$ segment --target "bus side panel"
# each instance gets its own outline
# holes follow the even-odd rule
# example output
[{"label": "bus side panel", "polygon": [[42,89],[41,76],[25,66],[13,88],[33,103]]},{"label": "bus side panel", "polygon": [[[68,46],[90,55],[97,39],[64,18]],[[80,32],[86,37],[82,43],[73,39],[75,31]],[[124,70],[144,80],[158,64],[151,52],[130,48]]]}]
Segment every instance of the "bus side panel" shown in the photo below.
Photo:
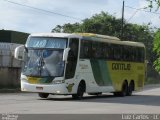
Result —
[{"label": "bus side panel", "polygon": [[108,69],[108,65],[107,65],[105,60],[91,60],[91,64],[94,77],[94,78],[96,82],[99,86],[108,86],[112,85],[112,83]]},{"label": "bus side panel", "polygon": [[105,92],[109,92],[113,91],[113,87],[112,87],[110,78],[109,77],[106,73],[108,73],[107,70],[108,70],[107,67],[106,61],[102,60],[90,60],[82,59],[84,60],[80,60],[79,63],[78,73],[77,73],[80,78],[78,78],[79,80],[77,81],[81,80],[85,80],[86,84],[86,92],[88,93]]},{"label": "bus side panel", "polygon": [[78,81],[84,80],[86,84],[86,92],[88,92],[91,93],[89,92],[99,91],[99,88],[97,88],[97,84],[96,86],[95,81],[93,75],[91,66],[90,61],[90,60],[85,59],[81,59],[80,61],[79,59],[77,72],[76,74],[78,75]]},{"label": "bus side panel", "polygon": [[87,87],[87,91],[90,92],[110,92],[111,89],[107,89],[108,86],[112,86],[114,88],[112,92],[115,91],[121,91],[122,85],[124,80],[127,80],[128,84],[128,86],[132,79],[133,80],[135,84],[135,90],[139,90],[139,89],[143,88],[144,84],[145,74],[145,65],[144,63],[128,62],[113,61],[97,60],[94,59],[90,60],[86,60],[82,62],[80,62],[80,68],[83,68],[78,71],[81,73],[79,73],[82,78],[80,78],[86,80]]},{"label": "bus side panel", "polygon": [[124,62],[112,61],[108,61],[107,63],[109,68],[107,69],[109,69],[109,73],[114,87],[115,91],[121,91],[122,85],[124,80],[127,80],[129,86],[130,81],[133,80],[135,84],[135,90],[139,90],[139,89],[143,88],[144,84],[145,74],[145,68],[144,63],[128,62]]}]

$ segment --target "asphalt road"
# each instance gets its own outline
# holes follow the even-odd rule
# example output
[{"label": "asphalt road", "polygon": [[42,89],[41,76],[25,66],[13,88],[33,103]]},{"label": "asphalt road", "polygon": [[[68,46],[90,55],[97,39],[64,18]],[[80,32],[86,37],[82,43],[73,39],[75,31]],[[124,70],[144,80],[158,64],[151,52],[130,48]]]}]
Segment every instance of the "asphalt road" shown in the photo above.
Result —
[{"label": "asphalt road", "polygon": [[71,96],[56,96],[50,95],[48,99],[40,99],[36,93],[0,93],[0,113],[24,114],[130,114],[130,113],[134,114],[138,113],[139,114],[148,114],[146,113],[160,114],[160,86],[157,86],[155,89],[152,85],[152,87],[145,87],[147,88],[143,91],[139,92],[133,94],[133,96],[123,97],[115,97],[111,94],[104,94],[101,96],[91,96],[85,95],[84,99],[82,100],[72,100]]}]

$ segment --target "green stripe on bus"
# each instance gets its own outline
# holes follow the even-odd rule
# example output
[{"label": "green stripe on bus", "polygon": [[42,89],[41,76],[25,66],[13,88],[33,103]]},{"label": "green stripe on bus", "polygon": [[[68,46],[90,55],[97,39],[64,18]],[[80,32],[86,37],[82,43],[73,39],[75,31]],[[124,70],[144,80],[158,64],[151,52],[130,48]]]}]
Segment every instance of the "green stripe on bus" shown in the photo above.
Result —
[{"label": "green stripe on bus", "polygon": [[91,60],[91,64],[93,73],[96,83],[100,86],[108,86],[112,84],[110,77],[109,71],[108,68],[107,62],[103,60]]}]

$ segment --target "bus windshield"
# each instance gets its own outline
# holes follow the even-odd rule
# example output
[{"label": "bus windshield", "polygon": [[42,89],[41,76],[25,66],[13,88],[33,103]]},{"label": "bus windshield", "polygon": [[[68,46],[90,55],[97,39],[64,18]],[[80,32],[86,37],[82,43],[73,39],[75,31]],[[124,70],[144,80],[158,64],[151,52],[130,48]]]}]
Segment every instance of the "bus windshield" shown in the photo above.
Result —
[{"label": "bus windshield", "polygon": [[66,48],[67,41],[68,40],[64,38],[60,38],[48,37],[31,37],[27,40],[26,47],[29,48],[53,48],[62,49]]},{"label": "bus windshield", "polygon": [[23,71],[23,74],[28,76],[45,77],[51,76],[54,77],[60,77],[64,75],[64,67],[63,54],[64,48],[66,48],[67,39],[42,38],[35,38],[34,36],[34,38],[27,41],[26,48],[25,58],[22,73]]}]

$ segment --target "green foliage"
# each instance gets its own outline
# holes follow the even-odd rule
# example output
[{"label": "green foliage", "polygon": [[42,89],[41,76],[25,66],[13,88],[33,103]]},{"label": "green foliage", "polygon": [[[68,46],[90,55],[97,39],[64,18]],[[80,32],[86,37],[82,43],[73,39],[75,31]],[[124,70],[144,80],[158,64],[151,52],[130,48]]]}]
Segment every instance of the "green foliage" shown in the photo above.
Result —
[{"label": "green foliage", "polygon": [[53,29],[52,28],[52,32],[59,32],[57,33],[61,32],[62,28],[62,26],[58,25]]},{"label": "green foliage", "polygon": [[[154,38],[154,42],[153,45],[154,43],[153,50],[156,54],[156,60],[154,62],[154,64],[153,64],[157,72],[158,71],[160,74],[160,28],[155,34]],[[145,0],[149,2],[149,6],[150,10],[151,10],[156,7],[156,11],[159,9],[160,5],[160,0]]]},{"label": "green foliage", "polygon": [[121,32],[120,33],[121,29],[121,21],[120,19],[116,19],[116,18],[110,15],[108,15],[108,13],[101,12],[100,14],[97,14],[92,17],[89,19],[85,19],[83,22],[82,26],[83,30],[82,32],[87,32],[99,34],[108,35],[115,36],[119,37]]},{"label": "green foliage", "polygon": [[159,30],[155,33],[154,40],[154,45],[153,49],[159,57],[160,55],[160,30]]},{"label": "green foliage", "polygon": [[160,6],[160,0],[145,0],[149,2],[148,7],[150,8],[150,12],[155,6],[156,8],[156,12],[159,8]]},{"label": "green foliage", "polygon": [[157,57],[157,58],[154,62],[155,69],[159,72],[160,72],[160,30],[158,30],[155,34],[154,40],[154,44],[153,51],[156,53]]},{"label": "green foliage", "polygon": [[102,12],[99,14],[97,14],[88,19],[83,20],[83,22],[81,23],[69,24],[71,23],[65,24],[62,26],[58,25],[51,31],[54,32],[59,32],[61,31],[67,33],[84,32],[94,33],[99,34],[110,35],[119,37],[121,32],[120,33],[121,29],[121,19],[117,19],[114,17],[110,15],[107,14],[109,13]]}]

